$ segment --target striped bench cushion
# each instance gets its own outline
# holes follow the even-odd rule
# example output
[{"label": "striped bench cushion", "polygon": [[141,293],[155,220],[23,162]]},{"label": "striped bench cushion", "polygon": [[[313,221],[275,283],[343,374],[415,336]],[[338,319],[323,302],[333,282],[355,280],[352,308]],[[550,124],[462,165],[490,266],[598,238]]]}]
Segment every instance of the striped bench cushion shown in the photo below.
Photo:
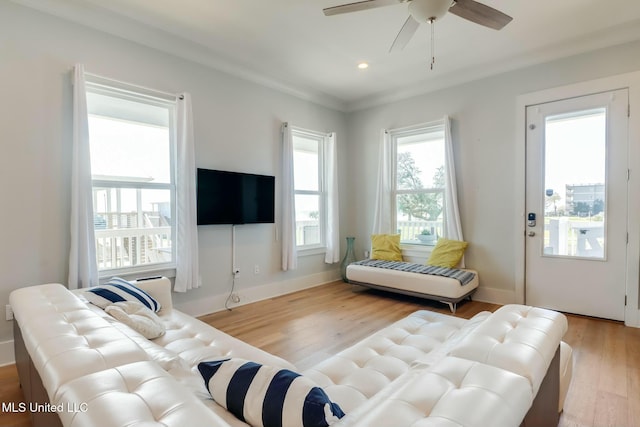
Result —
[{"label": "striped bench cushion", "polygon": [[461,285],[465,285],[471,282],[475,278],[475,273],[459,269],[454,269],[443,267],[433,266],[414,263],[368,259],[352,263],[355,265],[388,269],[422,274],[433,275],[450,278],[457,279]]}]

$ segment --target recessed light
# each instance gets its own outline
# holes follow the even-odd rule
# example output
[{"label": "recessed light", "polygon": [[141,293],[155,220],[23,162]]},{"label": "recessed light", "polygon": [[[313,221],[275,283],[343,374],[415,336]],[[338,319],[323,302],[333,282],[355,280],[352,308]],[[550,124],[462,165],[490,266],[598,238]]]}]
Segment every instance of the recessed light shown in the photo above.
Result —
[{"label": "recessed light", "polygon": [[369,66],[370,65],[366,62],[362,62],[358,64],[358,68],[362,70],[367,69]]}]

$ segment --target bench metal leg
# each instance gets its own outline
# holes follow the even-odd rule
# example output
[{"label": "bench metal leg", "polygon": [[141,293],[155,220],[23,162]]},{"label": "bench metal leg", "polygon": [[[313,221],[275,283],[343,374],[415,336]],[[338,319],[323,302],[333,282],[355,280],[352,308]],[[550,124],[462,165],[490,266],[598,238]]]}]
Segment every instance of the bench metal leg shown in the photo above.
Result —
[{"label": "bench metal leg", "polygon": [[457,303],[453,302],[441,301],[439,302],[444,303],[448,305],[452,314],[455,314],[456,312],[457,307]]}]

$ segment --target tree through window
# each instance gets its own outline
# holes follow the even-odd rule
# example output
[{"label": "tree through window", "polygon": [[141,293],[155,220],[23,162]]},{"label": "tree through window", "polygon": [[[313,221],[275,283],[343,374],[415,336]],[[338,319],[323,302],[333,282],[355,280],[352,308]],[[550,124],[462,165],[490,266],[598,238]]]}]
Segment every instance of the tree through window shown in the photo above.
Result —
[{"label": "tree through window", "polygon": [[393,193],[394,197],[396,217],[396,230],[401,236],[401,241],[407,243],[431,245],[435,244],[437,238],[443,234],[445,171],[444,131],[441,125],[407,131],[392,131],[391,136],[395,149],[396,157],[396,169]]}]

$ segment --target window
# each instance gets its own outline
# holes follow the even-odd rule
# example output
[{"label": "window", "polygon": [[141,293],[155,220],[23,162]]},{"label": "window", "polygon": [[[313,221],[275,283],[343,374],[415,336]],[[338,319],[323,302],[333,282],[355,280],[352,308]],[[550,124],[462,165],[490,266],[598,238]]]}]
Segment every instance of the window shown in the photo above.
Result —
[{"label": "window", "polygon": [[294,185],[296,229],[296,246],[300,249],[324,248],[326,244],[325,238],[326,220],[326,198],[324,174],[324,135],[292,128],[292,137],[294,152]]},{"label": "window", "polygon": [[390,137],[395,160],[392,187],[392,199],[395,206],[391,208],[395,218],[396,231],[401,235],[401,242],[406,244],[427,245],[435,245],[437,238],[443,236],[445,212],[446,207],[444,203],[445,185],[445,150],[444,127],[441,123],[437,125],[415,128],[408,130],[390,130]]},{"label": "window", "polygon": [[100,276],[130,273],[175,267],[174,221],[175,204],[174,139],[173,121],[175,101],[167,101],[122,89],[87,82],[87,99],[91,160],[95,238],[98,268]]}]

